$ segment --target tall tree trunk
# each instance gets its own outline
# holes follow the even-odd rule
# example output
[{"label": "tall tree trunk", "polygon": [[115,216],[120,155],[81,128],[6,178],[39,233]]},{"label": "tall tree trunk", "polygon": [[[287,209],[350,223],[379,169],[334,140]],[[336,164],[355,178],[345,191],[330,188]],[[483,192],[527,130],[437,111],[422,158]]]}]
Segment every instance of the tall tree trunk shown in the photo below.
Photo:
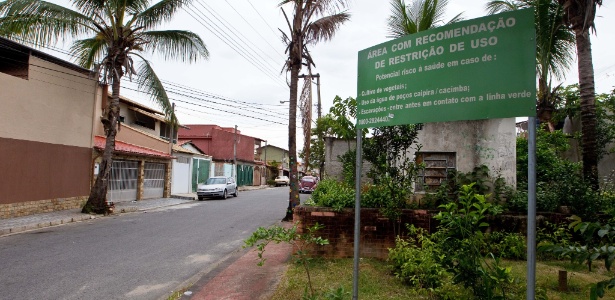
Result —
[{"label": "tall tree trunk", "polygon": [[108,187],[108,183],[112,165],[112,158],[115,147],[115,140],[117,133],[117,124],[119,117],[120,105],[119,107],[120,85],[121,76],[115,75],[112,84],[112,95],[111,100],[106,111],[106,116],[102,121],[106,135],[106,142],[102,157],[102,161],[99,168],[99,172],[94,185],[91,190],[88,200],[82,210],[82,213],[90,213],[92,212],[100,214],[105,213],[107,207],[106,198]]},{"label": "tall tree trunk", "polygon": [[595,97],[594,74],[591,46],[589,31],[579,28],[575,30],[578,60],[578,66],[581,106],[582,142],[583,175],[589,182],[595,191],[599,188],[597,163],[598,164],[596,144],[596,120]]},{"label": "tall tree trunk", "polygon": [[293,219],[293,211],[294,207],[300,204],[298,180],[296,141],[296,122],[298,91],[298,86],[299,74],[302,67],[303,42],[302,37],[303,3],[296,4],[293,22],[291,47],[289,52],[290,84],[289,115],[289,152],[290,184],[289,203],[284,220],[289,221]]}]

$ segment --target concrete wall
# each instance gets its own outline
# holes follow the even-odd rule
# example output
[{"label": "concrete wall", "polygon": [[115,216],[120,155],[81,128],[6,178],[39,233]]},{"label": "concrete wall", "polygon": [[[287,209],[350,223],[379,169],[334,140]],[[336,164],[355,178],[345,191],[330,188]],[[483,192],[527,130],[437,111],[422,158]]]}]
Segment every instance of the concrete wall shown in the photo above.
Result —
[{"label": "concrete wall", "polygon": [[455,152],[457,170],[461,172],[471,172],[475,166],[487,165],[492,176],[500,175],[510,185],[516,186],[516,133],[514,117],[513,118],[499,119],[430,123],[423,124],[423,129],[419,131],[418,140],[422,147],[420,151],[425,152]]},{"label": "concrete wall", "polygon": [[[334,178],[338,180],[342,180],[342,174],[343,164],[338,157],[343,155],[350,150],[354,150],[356,147],[356,141],[354,140],[348,141],[330,137],[325,137],[325,159],[324,176],[327,178]],[[362,181],[364,182],[368,181],[367,174],[372,165],[364,160],[362,168]]]},{"label": "concrete wall", "polygon": [[93,139],[93,118],[95,110],[95,98],[101,95],[96,81],[89,79],[87,75],[34,56],[30,56],[27,76],[17,77],[0,72],[0,102],[2,106],[0,113],[0,169],[5,175],[0,183],[0,218],[18,216],[58,209],[75,208],[82,204],[89,193],[89,188]]},{"label": "concrete wall", "polygon": [[96,81],[89,79],[86,75],[51,63],[39,58],[30,56],[29,76],[27,80],[5,74],[0,72],[0,85],[2,89],[0,96],[2,107],[0,111],[0,137],[89,148],[93,147],[92,134],[92,122],[94,111],[94,100],[98,93]]}]

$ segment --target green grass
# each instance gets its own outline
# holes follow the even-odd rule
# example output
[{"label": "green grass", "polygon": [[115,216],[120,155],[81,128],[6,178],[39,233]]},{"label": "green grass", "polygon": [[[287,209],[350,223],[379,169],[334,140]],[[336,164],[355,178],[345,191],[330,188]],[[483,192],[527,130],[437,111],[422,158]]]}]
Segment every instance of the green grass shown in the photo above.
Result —
[{"label": "green grass", "polygon": [[[588,299],[590,285],[598,281],[607,279],[615,276],[613,272],[606,271],[603,264],[595,263],[592,272],[588,272],[586,266],[580,266],[564,261],[537,262],[536,275],[537,296],[546,293],[547,299],[561,300]],[[375,259],[361,259],[360,266],[359,293],[360,299],[430,299],[429,292],[422,290],[416,290],[394,277],[389,270],[386,262]],[[343,299],[350,299],[352,294],[353,259],[314,259],[311,263],[310,271],[313,285],[317,294],[321,295],[329,291],[342,287],[347,293]],[[301,299],[307,284],[307,279],[304,268],[299,265],[291,263],[271,300]],[[517,284],[512,285],[509,290],[510,299],[525,299],[526,287],[526,261],[502,261],[503,266],[512,266],[512,273],[516,280]],[[449,299],[471,299],[470,292],[462,287],[449,284],[443,288]],[[558,291],[558,270],[567,270],[569,291],[565,292]],[[615,300],[615,290],[608,290],[602,299],[609,300]]]}]

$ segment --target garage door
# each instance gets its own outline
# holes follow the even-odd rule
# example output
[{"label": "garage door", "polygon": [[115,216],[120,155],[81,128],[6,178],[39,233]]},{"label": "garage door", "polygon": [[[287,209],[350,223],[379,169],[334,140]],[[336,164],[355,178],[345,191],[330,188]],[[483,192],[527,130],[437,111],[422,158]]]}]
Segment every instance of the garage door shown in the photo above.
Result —
[{"label": "garage door", "polygon": [[152,163],[146,162],[144,166],[144,174],[143,197],[144,199],[153,198],[162,198],[164,193],[165,177],[165,164],[159,163]]},{"label": "garage door", "polygon": [[139,163],[135,161],[113,160],[109,183],[108,193],[107,195],[108,201],[114,202],[129,201],[135,200],[137,197],[137,187]]}]

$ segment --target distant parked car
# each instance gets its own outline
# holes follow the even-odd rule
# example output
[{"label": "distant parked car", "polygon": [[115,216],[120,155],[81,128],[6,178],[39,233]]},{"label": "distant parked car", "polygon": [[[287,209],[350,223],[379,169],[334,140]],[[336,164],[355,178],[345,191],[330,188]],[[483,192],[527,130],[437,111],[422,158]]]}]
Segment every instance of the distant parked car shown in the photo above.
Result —
[{"label": "distant parked car", "polygon": [[286,176],[277,176],[275,179],[275,185],[278,186],[285,185],[283,186],[288,186],[290,182],[290,179]]},{"label": "distant parked car", "polygon": [[211,177],[204,183],[198,185],[197,194],[198,199],[202,200],[207,197],[220,197],[225,200],[229,194],[233,195],[234,197],[238,197],[238,191],[236,183],[234,177]]},{"label": "distant parked car", "polygon": [[300,188],[299,192],[302,193],[312,193],[317,186],[318,182],[318,178],[313,176],[305,176],[303,177],[302,177],[299,184]]}]

